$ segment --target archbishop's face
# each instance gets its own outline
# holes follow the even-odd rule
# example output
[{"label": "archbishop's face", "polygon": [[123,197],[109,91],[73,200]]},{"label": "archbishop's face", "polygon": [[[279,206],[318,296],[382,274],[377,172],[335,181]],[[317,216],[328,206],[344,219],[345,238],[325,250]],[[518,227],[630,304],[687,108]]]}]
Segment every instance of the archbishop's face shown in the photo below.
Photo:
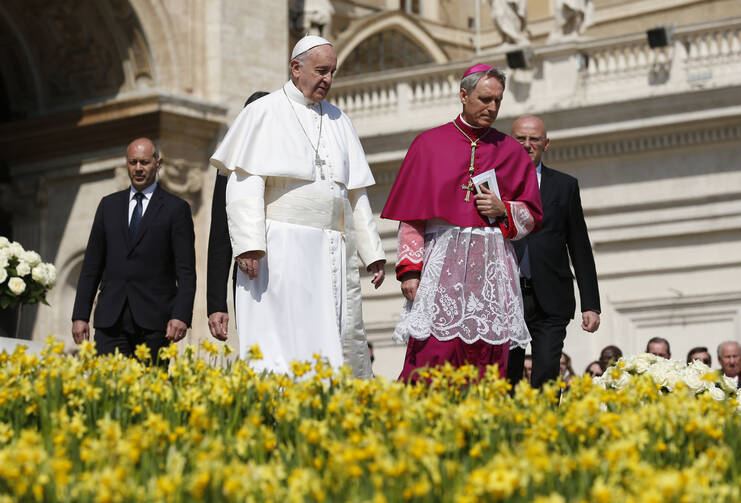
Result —
[{"label": "archbishop's face", "polygon": [[303,64],[293,61],[291,68],[296,86],[308,100],[316,103],[325,99],[330,90],[337,65],[337,58],[334,49],[329,45],[321,45],[311,49]]}]

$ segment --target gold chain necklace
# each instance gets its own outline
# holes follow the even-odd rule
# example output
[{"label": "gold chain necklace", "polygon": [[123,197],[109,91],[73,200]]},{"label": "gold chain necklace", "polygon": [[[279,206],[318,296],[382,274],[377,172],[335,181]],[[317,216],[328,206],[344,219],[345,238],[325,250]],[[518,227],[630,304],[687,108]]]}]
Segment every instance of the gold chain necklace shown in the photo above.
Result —
[{"label": "gold chain necklace", "polygon": [[468,184],[461,185],[462,190],[466,191],[465,202],[469,202],[471,193],[475,190],[472,178],[474,175],[474,166],[475,152],[479,141],[487,135],[491,130],[491,126],[481,135],[475,140],[474,140],[467,134],[452,120],[453,124],[460,133],[469,140],[471,147],[471,155],[469,169],[469,179]]}]

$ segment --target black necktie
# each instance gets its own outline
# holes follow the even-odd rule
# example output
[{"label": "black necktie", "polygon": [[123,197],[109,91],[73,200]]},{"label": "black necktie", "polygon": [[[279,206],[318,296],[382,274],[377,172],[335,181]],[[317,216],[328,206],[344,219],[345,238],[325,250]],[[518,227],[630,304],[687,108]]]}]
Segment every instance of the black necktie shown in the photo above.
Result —
[{"label": "black necktie", "polygon": [[141,192],[137,192],[134,196],[137,202],[131,217],[129,229],[129,236],[132,240],[136,233],[138,227],[141,221],[143,212],[143,203],[142,203],[144,196]]}]

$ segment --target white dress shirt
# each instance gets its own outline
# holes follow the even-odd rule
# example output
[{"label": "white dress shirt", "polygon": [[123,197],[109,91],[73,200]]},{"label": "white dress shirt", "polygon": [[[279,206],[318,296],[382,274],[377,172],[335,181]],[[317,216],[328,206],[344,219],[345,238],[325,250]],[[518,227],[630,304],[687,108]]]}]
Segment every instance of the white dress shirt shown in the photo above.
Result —
[{"label": "white dress shirt", "polygon": [[[140,192],[145,196],[142,200],[142,218],[145,213],[153,193],[158,185],[156,181],[155,182]],[[135,195],[138,191],[132,186],[130,188],[129,202],[128,221],[130,223],[133,212],[136,205],[136,200]]]}]

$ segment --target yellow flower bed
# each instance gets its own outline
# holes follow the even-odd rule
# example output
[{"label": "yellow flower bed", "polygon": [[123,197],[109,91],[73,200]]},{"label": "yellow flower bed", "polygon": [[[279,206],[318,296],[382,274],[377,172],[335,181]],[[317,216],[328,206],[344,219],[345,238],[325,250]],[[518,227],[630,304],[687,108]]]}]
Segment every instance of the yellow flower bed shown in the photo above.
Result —
[{"label": "yellow flower bed", "polygon": [[0,355],[0,501],[73,501],[96,502],[161,501],[318,502],[454,502],[495,501],[522,502],[741,502],[741,427],[735,399],[715,400],[707,393],[697,395],[680,383],[668,394],[647,375],[635,376],[625,389],[606,389],[587,378],[576,378],[559,405],[559,383],[537,392],[522,384],[511,398],[508,383],[493,377],[470,385],[475,369],[430,371],[430,385],[413,387],[378,379],[365,382],[331,370],[322,362],[293,365],[296,378],[257,375],[243,362],[223,366],[221,350],[209,342],[178,357],[174,345],[165,351],[172,360],[169,372],[120,357],[97,357],[87,343],[77,357],[63,356],[61,344],[51,342],[41,356],[28,355],[21,349]]}]

